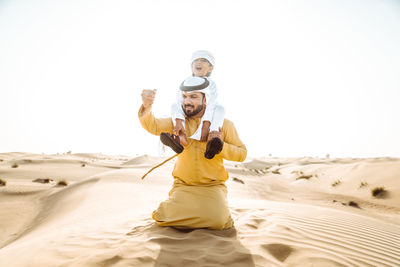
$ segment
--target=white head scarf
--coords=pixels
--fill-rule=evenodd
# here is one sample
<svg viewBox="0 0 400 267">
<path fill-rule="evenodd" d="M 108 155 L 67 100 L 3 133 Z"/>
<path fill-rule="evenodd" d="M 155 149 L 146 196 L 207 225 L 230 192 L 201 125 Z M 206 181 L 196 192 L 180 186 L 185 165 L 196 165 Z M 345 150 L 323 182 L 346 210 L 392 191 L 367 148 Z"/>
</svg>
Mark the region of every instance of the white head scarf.
<svg viewBox="0 0 400 267">
<path fill-rule="evenodd" d="M 208 89 L 208 88 L 210 85 L 210 81 L 206 78 L 193 76 L 189 76 L 183 81 L 180 87 L 180 90 L 183 91 L 199 91 Z"/>
<path fill-rule="evenodd" d="M 206 78 L 201 77 L 189 76 L 182 83 L 179 89 L 183 92 L 191 92 L 195 91 L 200 92 L 205 94 L 206 98 L 206 99 L 210 99 L 211 95 L 212 96 L 216 98 L 217 97 L 216 92 L 216 87 L 214 82 L 213 81 Z"/>
</svg>

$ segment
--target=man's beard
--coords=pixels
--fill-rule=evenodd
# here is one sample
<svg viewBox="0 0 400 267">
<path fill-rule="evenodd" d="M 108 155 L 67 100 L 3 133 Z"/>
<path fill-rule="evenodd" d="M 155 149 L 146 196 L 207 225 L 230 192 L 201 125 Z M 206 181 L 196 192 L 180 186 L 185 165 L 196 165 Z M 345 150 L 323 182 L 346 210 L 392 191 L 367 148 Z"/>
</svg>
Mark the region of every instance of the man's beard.
<svg viewBox="0 0 400 267">
<path fill-rule="evenodd" d="M 191 117 L 196 115 L 202 111 L 203 109 L 203 104 L 201 105 L 199 105 L 195 110 L 193 105 L 188 105 L 182 106 L 182 108 L 184 112 L 187 117 Z M 194 109 L 190 112 L 186 111 L 185 107 L 191 107 Z"/>
</svg>

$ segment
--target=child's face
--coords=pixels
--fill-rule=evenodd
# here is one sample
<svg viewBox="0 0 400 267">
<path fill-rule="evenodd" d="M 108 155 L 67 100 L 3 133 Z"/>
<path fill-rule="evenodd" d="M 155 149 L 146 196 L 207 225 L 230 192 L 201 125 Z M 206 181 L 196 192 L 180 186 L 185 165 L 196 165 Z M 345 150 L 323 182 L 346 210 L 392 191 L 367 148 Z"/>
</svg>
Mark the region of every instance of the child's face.
<svg viewBox="0 0 400 267">
<path fill-rule="evenodd" d="M 205 77 L 210 73 L 212 72 L 213 68 L 213 67 L 209 62 L 208 60 L 203 58 L 200 58 L 193 61 L 192 66 L 192 71 L 195 77 Z"/>
</svg>

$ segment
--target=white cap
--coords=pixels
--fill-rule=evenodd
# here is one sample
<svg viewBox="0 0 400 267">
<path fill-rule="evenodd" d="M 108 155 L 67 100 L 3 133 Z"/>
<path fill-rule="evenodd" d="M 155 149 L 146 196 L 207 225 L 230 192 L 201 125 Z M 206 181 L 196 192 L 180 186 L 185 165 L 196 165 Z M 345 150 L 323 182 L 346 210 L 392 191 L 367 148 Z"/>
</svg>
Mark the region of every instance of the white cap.
<svg viewBox="0 0 400 267">
<path fill-rule="evenodd" d="M 197 50 L 199 51 L 195 51 L 192 55 L 191 63 L 196 60 L 200 58 L 203 58 L 208 60 L 212 66 L 215 66 L 215 60 L 213 56 L 209 51 L 203 50 Z"/>
</svg>

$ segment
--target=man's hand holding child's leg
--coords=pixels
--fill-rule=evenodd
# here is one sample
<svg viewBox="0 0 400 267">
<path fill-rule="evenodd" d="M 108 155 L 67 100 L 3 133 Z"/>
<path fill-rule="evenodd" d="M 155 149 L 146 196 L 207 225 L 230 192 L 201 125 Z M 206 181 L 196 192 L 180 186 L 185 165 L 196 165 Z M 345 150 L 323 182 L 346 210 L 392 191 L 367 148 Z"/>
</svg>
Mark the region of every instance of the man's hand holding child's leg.
<svg viewBox="0 0 400 267">
<path fill-rule="evenodd" d="M 201 137 L 200 141 L 203 142 L 207 141 L 210 127 L 210 121 L 203 121 L 203 124 L 201 132 Z"/>
<path fill-rule="evenodd" d="M 176 125 L 173 131 L 173 135 L 174 134 L 179 136 L 179 140 L 180 142 L 183 146 L 187 146 L 188 145 L 188 141 L 186 135 L 185 130 L 183 126 L 183 120 L 181 119 L 176 119 Z"/>
</svg>

